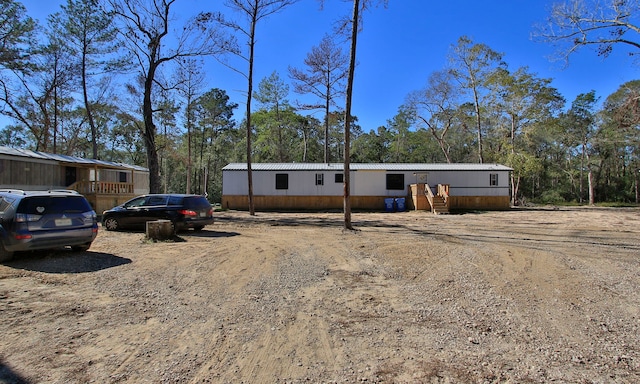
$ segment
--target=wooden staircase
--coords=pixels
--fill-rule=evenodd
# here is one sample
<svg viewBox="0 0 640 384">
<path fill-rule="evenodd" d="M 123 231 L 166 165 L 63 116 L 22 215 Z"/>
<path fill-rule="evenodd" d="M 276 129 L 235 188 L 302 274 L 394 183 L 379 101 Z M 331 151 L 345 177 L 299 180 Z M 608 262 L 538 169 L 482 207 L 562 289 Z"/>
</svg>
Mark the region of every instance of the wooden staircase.
<svg viewBox="0 0 640 384">
<path fill-rule="evenodd" d="M 435 214 L 447 214 L 449 213 L 449 209 L 444 198 L 442 196 L 436 195 L 435 195 L 432 202 L 432 212 Z"/>
<path fill-rule="evenodd" d="M 431 207 L 431 211 L 435 214 L 449 214 L 448 193 L 448 185 L 438 184 L 437 195 L 434 195 L 429 185 L 425 183 L 425 194 L 428 200 Z"/>
</svg>

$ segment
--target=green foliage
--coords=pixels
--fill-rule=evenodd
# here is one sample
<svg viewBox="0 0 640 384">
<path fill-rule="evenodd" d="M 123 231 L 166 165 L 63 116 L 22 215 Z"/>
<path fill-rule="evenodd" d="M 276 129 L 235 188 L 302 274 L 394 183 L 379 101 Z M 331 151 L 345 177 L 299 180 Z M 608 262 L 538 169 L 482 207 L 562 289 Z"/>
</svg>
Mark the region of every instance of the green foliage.
<svg viewBox="0 0 640 384">
<path fill-rule="evenodd" d="M 543 192 L 539 198 L 534 201 L 541 203 L 542 204 L 562 204 L 566 203 L 566 202 L 565 198 L 561 195 L 559 191 L 555 190 L 547 190 Z"/>
<path fill-rule="evenodd" d="M 33 33 L 36 23 L 33 19 L 27 16 L 25 7 L 19 2 L 12 0 L 4 0 L 0 2 L 0 69 L 4 68 L 21 71 L 29 69 L 29 63 L 28 58 L 30 45 L 33 37 Z"/>
<path fill-rule="evenodd" d="M 511 183 L 514 201 L 554 204 L 585 203 L 590 196 L 595 203 L 610 202 L 623 205 L 639 201 L 640 155 L 640 80 L 627 82 L 601 102 L 593 91 L 580 94 L 569 106 L 549 79 L 540 78 L 526 67 L 510 69 L 500 53 L 463 35 L 452 48 L 448 67 L 429 75 L 425 86 L 411 93 L 397 111 L 383 126 L 361 128 L 356 116 L 350 116 L 351 147 L 345 151 L 345 115 L 342 104 L 348 60 L 337 40 L 327 36 L 305 59 L 305 71 L 288 68 L 294 92 L 316 96 L 312 106 L 289 101 L 289 83 L 275 72 L 261 81 L 251 96 L 259 108 L 244 116 L 235 115 L 238 105 L 231 102 L 225 90 L 213 88 L 203 93 L 198 86 L 185 90 L 186 82 L 205 76 L 204 67 L 183 65 L 197 53 L 218 53 L 223 41 L 232 52 L 238 47 L 232 37 L 216 35 L 215 28 L 201 28 L 223 20 L 204 13 L 185 27 L 182 43 L 195 49 L 182 51 L 182 60 L 172 67 L 175 40 L 149 41 L 134 23 L 127 26 L 122 19 L 112 19 L 107 4 L 97 0 L 68 0 L 38 35 L 34 31 L 35 24 L 18 1 L 0 1 L 0 86 L 0 112 L 14 120 L 0 131 L 0 144 L 89 157 L 94 149 L 100 159 L 146 166 L 157 156 L 161 191 L 207 193 L 212 201 L 221 201 L 221 170 L 227 163 L 247 161 L 247 117 L 251 122 L 252 162 L 342 162 L 346 151 L 353 162 L 456 163 L 494 162 L 513 167 Z M 138 73 L 120 73 L 129 56 L 122 54 L 113 21 L 119 21 L 120 30 L 143 39 L 128 41 L 140 66 Z M 131 15 L 142 14 L 133 0 L 112 1 L 112 5 L 133 5 Z M 145 73 L 147 53 L 155 60 L 152 73 Z M 319 119 L 306 113 L 313 108 L 325 111 Z M 150 26 L 151 18 L 141 18 L 139 27 Z M 181 66 L 181 76 L 171 76 L 171 71 Z M 157 152 L 155 157 L 149 155 L 149 145 Z M 285 6 L 291 0 L 273 3 Z M 160 50 L 146 52 L 152 46 Z"/>
</svg>

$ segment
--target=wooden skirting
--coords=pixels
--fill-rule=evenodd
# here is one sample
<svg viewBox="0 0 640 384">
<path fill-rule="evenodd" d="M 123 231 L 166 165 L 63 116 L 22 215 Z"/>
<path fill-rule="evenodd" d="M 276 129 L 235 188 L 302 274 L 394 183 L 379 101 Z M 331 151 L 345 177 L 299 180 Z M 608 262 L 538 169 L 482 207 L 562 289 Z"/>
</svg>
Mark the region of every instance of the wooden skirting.
<svg viewBox="0 0 640 384">
<path fill-rule="evenodd" d="M 326 210 L 343 209 L 344 200 L 342 196 L 254 196 L 255 210 Z M 489 210 L 499 210 L 510 209 L 510 196 L 450 196 L 450 210 L 480 209 Z M 384 200 L 390 196 L 351 196 L 351 205 L 352 209 L 384 211 L 385 207 Z M 229 196 L 222 196 L 222 207 L 226 209 L 239 210 L 248 210 L 248 197 L 240 195 Z M 429 202 L 419 196 L 408 196 L 407 201 L 407 209 L 415 209 L 416 202 L 418 210 L 430 210 Z"/>
<path fill-rule="evenodd" d="M 414 210 L 430 210 L 431 208 L 429 202 L 425 193 L 425 186 L 424 182 L 419 184 L 414 184 L 410 185 L 410 189 L 411 197 L 409 207 L 409 209 Z"/>
<path fill-rule="evenodd" d="M 92 206 L 94 210 L 98 215 L 102 215 L 103 211 L 110 209 L 127 201 L 131 199 L 137 195 L 133 194 L 86 194 L 85 196 Z"/>
<path fill-rule="evenodd" d="M 254 196 L 254 204 L 256 210 L 332 210 L 337 209 L 342 210 L 344 205 L 344 201 L 342 196 Z M 384 199 L 389 197 L 373 196 L 351 196 L 351 205 L 352 209 L 372 210 L 384 210 Z M 223 196 L 222 201 L 222 207 L 226 209 L 243 210 L 248 210 L 248 196 Z"/>
<path fill-rule="evenodd" d="M 510 196 L 449 196 L 449 210 L 467 210 L 471 209 L 486 210 L 506 210 L 510 208 Z"/>
</svg>

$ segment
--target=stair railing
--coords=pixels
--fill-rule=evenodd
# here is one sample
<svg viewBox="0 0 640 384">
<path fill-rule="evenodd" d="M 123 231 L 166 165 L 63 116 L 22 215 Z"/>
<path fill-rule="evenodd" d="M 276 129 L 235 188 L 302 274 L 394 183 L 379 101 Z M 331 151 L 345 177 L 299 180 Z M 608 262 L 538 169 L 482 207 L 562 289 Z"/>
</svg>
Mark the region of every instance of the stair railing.
<svg viewBox="0 0 640 384">
<path fill-rule="evenodd" d="M 438 184 L 438 195 L 441 196 L 447 208 L 449 208 L 449 185 L 447 184 Z"/>
<path fill-rule="evenodd" d="M 434 196 L 432 191 L 429 185 L 427 184 L 425 184 L 425 191 L 424 191 L 431 208 L 431 211 L 434 212 Z"/>
</svg>

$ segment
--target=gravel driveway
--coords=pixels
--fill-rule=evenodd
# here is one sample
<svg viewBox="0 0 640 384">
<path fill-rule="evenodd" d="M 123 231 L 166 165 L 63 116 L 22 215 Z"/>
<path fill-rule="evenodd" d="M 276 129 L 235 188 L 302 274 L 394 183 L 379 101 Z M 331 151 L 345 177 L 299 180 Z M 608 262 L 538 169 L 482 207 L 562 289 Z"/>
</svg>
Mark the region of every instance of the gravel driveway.
<svg viewBox="0 0 640 384">
<path fill-rule="evenodd" d="M 433 216 L 425 212 L 385 213 L 353 213 L 354 232 L 342 230 L 342 213 L 258 213 L 254 218 L 245 212 L 218 212 L 215 223 L 198 232 L 188 231 L 172 242 L 149 242 L 141 232 L 109 232 L 102 229 L 90 250 L 79 254 L 66 251 L 20 255 L 16 260 L 0 264 L 0 383 L 9 383 L 407 383 L 547 383 L 640 383 L 640 209 L 548 208 Z"/>
</svg>

